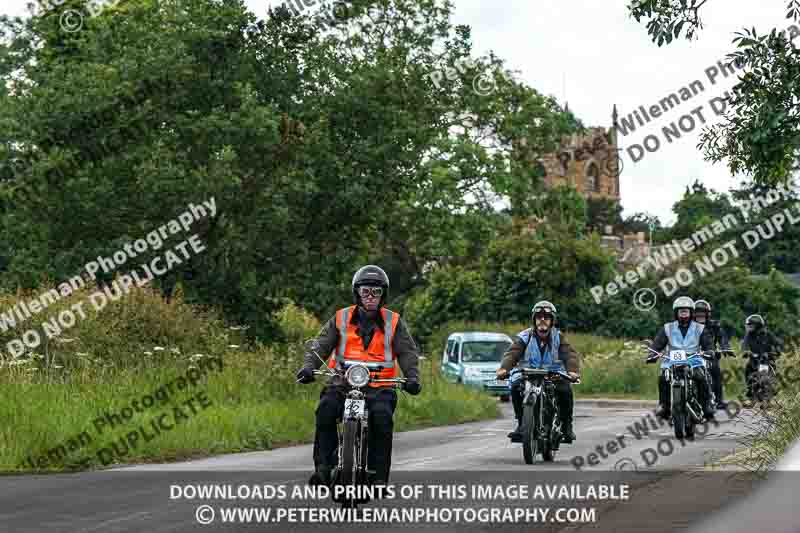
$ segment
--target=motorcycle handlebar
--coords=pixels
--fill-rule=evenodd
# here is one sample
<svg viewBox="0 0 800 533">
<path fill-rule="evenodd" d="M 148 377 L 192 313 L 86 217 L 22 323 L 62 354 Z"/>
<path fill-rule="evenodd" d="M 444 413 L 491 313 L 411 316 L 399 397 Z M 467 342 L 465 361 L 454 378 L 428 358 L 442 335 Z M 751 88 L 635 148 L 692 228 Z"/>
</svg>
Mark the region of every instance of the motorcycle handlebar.
<svg viewBox="0 0 800 533">
<path fill-rule="evenodd" d="M 382 379 L 371 379 L 369 383 L 391 383 L 402 384 L 407 382 L 407 378 L 384 378 Z M 318 370 L 314 370 L 313 373 L 315 375 L 324 375 L 329 376 L 334 374 L 339 375 L 343 377 L 343 373 L 339 372 L 329 372 Z M 376 371 L 372 371 L 371 373 L 378 372 Z"/>
<path fill-rule="evenodd" d="M 762 355 L 766 355 L 770 358 L 774 358 L 778 357 L 779 353 L 777 352 L 751 352 L 747 351 L 742 353 L 742 358 L 753 357 Z"/>
<path fill-rule="evenodd" d="M 580 384 L 580 377 L 576 378 L 573 378 L 567 374 L 562 372 L 546 369 L 521 369 L 523 376 L 528 375 L 545 375 L 549 377 L 556 376 L 559 378 L 567 380 L 574 384 Z"/>
<path fill-rule="evenodd" d="M 713 358 L 715 353 L 714 351 L 701 351 L 691 354 L 687 354 L 687 359 L 692 357 L 699 356 L 709 360 Z M 652 357 L 653 362 L 659 358 L 669 359 L 669 354 L 664 354 L 650 350 L 656 354 L 656 356 Z M 646 362 L 652 359 L 649 356 L 645 361 Z"/>
</svg>

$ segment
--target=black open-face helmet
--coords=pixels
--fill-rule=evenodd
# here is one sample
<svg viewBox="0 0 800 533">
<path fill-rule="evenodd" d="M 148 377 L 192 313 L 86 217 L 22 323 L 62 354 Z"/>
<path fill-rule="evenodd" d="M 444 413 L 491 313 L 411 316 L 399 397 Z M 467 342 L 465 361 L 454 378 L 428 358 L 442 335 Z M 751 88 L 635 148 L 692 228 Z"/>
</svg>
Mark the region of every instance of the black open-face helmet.
<svg viewBox="0 0 800 533">
<path fill-rule="evenodd" d="M 383 306 L 387 298 L 390 286 L 388 277 L 384 270 L 375 265 L 366 265 L 361 268 L 354 274 L 351 285 L 355 305 L 360 305 L 361 301 L 358 291 L 358 287 L 365 285 L 370 286 L 381 287 L 383 291 L 379 305 L 379 308 Z"/>
<path fill-rule="evenodd" d="M 698 312 L 705 313 L 706 321 L 710 321 L 712 315 L 711 313 L 712 309 L 711 305 L 708 301 L 700 299 L 695 301 L 694 310 L 694 317 L 697 317 Z"/>
<path fill-rule="evenodd" d="M 746 331 L 752 331 L 757 332 L 765 327 L 766 323 L 764 319 L 760 314 L 754 314 L 747 317 L 745 323 Z"/>
</svg>

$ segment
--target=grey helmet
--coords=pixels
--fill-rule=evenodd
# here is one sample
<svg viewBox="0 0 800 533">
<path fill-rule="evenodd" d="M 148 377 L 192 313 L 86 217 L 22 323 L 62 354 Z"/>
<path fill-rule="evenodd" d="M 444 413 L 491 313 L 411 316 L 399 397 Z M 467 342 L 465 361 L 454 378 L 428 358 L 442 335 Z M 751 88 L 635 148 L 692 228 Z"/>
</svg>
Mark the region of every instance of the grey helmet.
<svg viewBox="0 0 800 533">
<path fill-rule="evenodd" d="M 531 314 L 531 321 L 534 326 L 534 318 L 536 314 L 543 312 L 552 315 L 552 326 L 550 327 L 555 327 L 557 316 L 557 310 L 555 306 L 551 302 L 544 300 L 538 302 L 532 307 Z"/>
<path fill-rule="evenodd" d="M 367 265 L 360 268 L 354 275 L 352 279 L 351 287 L 355 305 L 360 305 L 360 298 L 357 292 L 357 288 L 361 285 L 373 285 L 382 287 L 384 290 L 380 300 L 379 307 L 383 306 L 387 298 L 390 285 L 388 276 L 384 270 L 375 265 Z"/>
<path fill-rule="evenodd" d="M 686 296 L 682 296 L 675 299 L 672 306 L 674 318 L 677 320 L 678 318 L 678 309 L 690 309 L 690 320 L 692 316 L 693 318 L 695 304 L 691 297 Z"/>
</svg>

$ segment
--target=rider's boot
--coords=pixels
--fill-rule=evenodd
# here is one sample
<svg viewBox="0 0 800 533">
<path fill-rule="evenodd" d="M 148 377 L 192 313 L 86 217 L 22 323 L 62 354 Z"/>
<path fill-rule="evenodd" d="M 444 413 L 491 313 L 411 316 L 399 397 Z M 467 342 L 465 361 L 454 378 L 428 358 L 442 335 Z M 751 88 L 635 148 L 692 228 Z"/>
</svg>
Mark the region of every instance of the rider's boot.
<svg viewBox="0 0 800 533">
<path fill-rule="evenodd" d="M 659 377 L 658 384 L 659 400 L 657 409 L 655 415 L 660 418 L 667 420 L 671 418 L 670 408 L 668 404 L 670 396 L 669 385 L 662 373 Z"/>
<path fill-rule="evenodd" d="M 522 424 L 520 420 L 517 420 L 517 425 L 516 429 L 508 434 L 508 438 L 510 438 L 512 443 L 521 443 L 523 439 L 522 428 Z"/>
<path fill-rule="evenodd" d="M 576 436 L 573 429 L 572 418 L 570 415 L 566 415 L 562 420 L 562 437 L 561 442 L 568 444 L 572 443 L 576 438 Z"/>
<path fill-rule="evenodd" d="M 307 483 L 310 485 L 314 485 L 318 486 L 323 485 L 330 486 L 332 482 L 332 473 L 330 468 L 324 465 L 320 465 L 312 475 Z"/>
</svg>

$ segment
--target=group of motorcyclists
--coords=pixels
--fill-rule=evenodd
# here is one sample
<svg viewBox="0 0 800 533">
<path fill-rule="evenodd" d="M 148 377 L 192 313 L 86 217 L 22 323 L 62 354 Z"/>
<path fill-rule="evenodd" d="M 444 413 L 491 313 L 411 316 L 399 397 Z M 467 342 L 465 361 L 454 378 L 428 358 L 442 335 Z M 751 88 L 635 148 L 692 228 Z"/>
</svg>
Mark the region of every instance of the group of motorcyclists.
<svg viewBox="0 0 800 533">
<path fill-rule="evenodd" d="M 685 295 L 673 301 L 673 310 L 675 321 L 665 324 L 649 347 L 654 354 L 647 357 L 646 363 L 655 363 L 660 357 L 655 353 L 666 350 L 682 350 L 689 354 L 697 354 L 688 360 L 704 416 L 712 420 L 716 409 L 723 409 L 727 406 L 723 399 L 723 385 L 720 364 L 721 356 L 734 356 L 727 333 L 718 320 L 712 320 L 712 306 L 707 300 L 694 301 Z M 766 322 L 760 314 L 752 314 L 745 319 L 746 332 L 741 344 L 744 356 L 754 353 L 767 353 L 771 355 L 770 363 L 775 370 L 775 360 L 782 352 L 782 344 L 776 336 L 766 329 Z M 671 366 L 669 360 L 663 358 L 658 380 L 659 404 L 656 415 L 666 419 L 670 417 L 669 385 L 663 371 Z M 745 367 L 746 407 L 753 406 L 753 375 L 756 370 L 751 359 Z M 704 363 L 701 351 L 709 355 L 708 364 Z"/>
<path fill-rule="evenodd" d="M 304 366 L 295 374 L 299 383 L 314 382 L 314 371 L 325 363 L 332 370 L 355 362 L 378 368 L 380 378 L 398 377 L 400 368 L 407 380 L 401 388 L 413 396 L 421 392 L 418 367 L 419 351 L 402 317 L 384 307 L 390 285 L 388 275 L 379 266 L 367 265 L 357 271 L 351 281 L 353 305 L 340 309 L 323 327 L 314 342 L 319 349 L 304 355 Z M 719 360 L 723 356 L 733 356 L 727 333 L 718 320 L 712 320 L 712 305 L 707 301 L 681 296 L 673 301 L 674 320 L 660 327 L 651 345 L 647 363 L 655 363 L 661 356 L 652 354 L 670 350 L 684 350 L 688 355 L 704 352 L 710 357 L 707 364 L 700 356 L 690 357 L 691 374 L 705 418 L 712 419 L 716 409 L 725 408 Z M 504 355 L 496 375 L 498 380 L 508 379 L 517 428 L 507 435 L 514 442 L 522 442 L 523 394 L 524 380 L 520 379 L 521 368 L 560 365 L 572 380 L 580 378 L 580 357 L 556 326 L 557 312 L 555 305 L 545 300 L 536 303 L 531 310 L 531 326 L 518 334 Z M 368 472 L 370 482 L 377 485 L 387 483 L 390 470 L 394 414 L 397 398 L 394 388 L 378 383 L 369 383 L 366 399 L 369 416 Z M 333 471 L 337 462 L 337 420 L 341 419 L 344 408 L 347 384 L 335 373 L 321 393 L 316 413 L 316 432 L 314 446 L 315 471 L 308 483 L 315 484 L 331 484 Z M 763 316 L 756 314 L 746 318 L 746 334 L 742 342 L 743 351 L 779 355 L 782 349 L 780 341 L 768 330 Z M 564 379 L 557 382 L 554 391 L 561 421 L 562 443 L 572 443 L 576 438 L 573 426 L 573 394 L 570 381 Z M 670 415 L 669 386 L 663 370 L 668 367 L 668 360 L 663 360 L 658 380 L 659 404 L 657 415 L 668 419 Z M 751 377 L 756 370 L 749 361 L 745 371 L 748 401 L 753 399 Z"/>
</svg>

